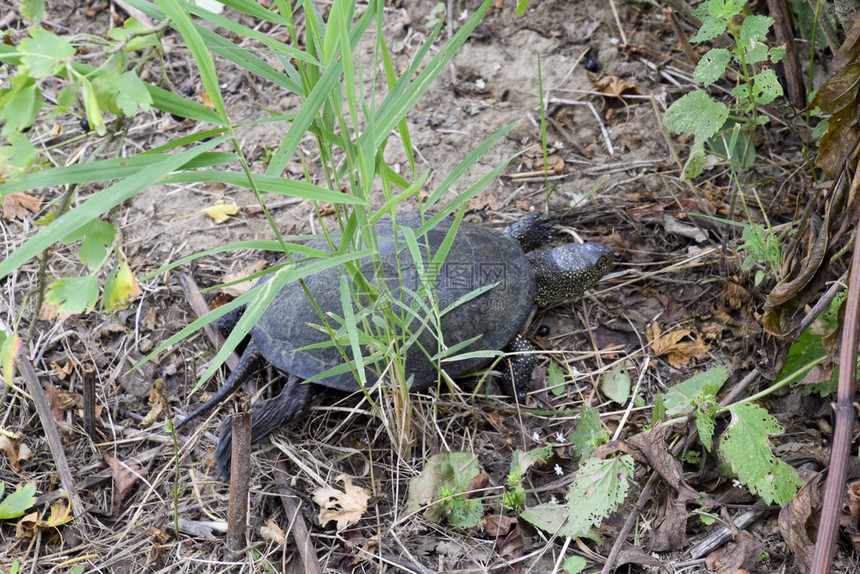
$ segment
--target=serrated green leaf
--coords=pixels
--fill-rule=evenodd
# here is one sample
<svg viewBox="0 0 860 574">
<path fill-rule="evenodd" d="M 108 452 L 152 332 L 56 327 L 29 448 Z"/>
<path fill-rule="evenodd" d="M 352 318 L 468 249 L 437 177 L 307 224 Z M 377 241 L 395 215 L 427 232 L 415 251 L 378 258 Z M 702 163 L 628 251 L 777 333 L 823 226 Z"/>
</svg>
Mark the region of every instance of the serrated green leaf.
<svg viewBox="0 0 860 574">
<path fill-rule="evenodd" d="M 664 116 L 664 124 L 669 129 L 677 133 L 693 133 L 696 139 L 704 141 L 716 135 L 725 123 L 729 113 L 729 109 L 723 103 L 714 101 L 705 92 L 697 91 L 687 94 L 672 104 Z"/>
<path fill-rule="evenodd" d="M 98 284 L 96 278 L 90 275 L 79 277 L 62 278 L 50 285 L 45 300 L 54 305 L 59 305 L 58 313 L 79 313 L 91 310 L 95 306 L 99 293 Z"/>
<path fill-rule="evenodd" d="M 624 367 L 622 363 L 618 363 L 603 376 L 601 389 L 605 395 L 615 402 L 624 405 L 629 398 L 631 387 L 631 378 L 629 372 Z"/>
<path fill-rule="evenodd" d="M 83 238 L 79 253 L 80 260 L 93 272 L 100 268 L 107 256 L 107 248 L 112 245 L 117 232 L 114 226 L 100 219 L 94 219 L 62 240 L 66 245 L 75 242 Z"/>
<path fill-rule="evenodd" d="M 0 520 L 7 519 L 16 518 L 24 515 L 28 509 L 32 507 L 35 503 L 35 485 L 31 484 L 17 487 L 15 492 L 9 495 L 0 502 Z M 0 491 L 0 496 L 2 496 L 3 491 Z"/>
<path fill-rule="evenodd" d="M 579 457 L 580 461 L 587 459 L 596 447 L 594 443 L 597 438 L 605 434 L 601 426 L 599 413 L 597 409 L 593 407 L 585 407 L 580 414 L 575 431 L 568 437 L 568 441 L 572 443 L 574 453 Z"/>
<path fill-rule="evenodd" d="M 769 56 L 770 60 L 774 63 L 778 63 L 784 56 L 786 52 L 786 48 L 783 46 L 772 48 L 769 51 Z"/>
<path fill-rule="evenodd" d="M 712 449 L 713 436 L 715 428 L 715 421 L 709 409 L 701 408 L 696 411 L 695 423 L 700 436 L 700 441 L 710 453 Z"/>
<path fill-rule="evenodd" d="M 728 50 L 720 48 L 716 48 L 708 51 L 699 62 L 694 72 L 694 80 L 702 84 L 706 87 L 718 80 L 725 72 L 732 55 Z"/>
<path fill-rule="evenodd" d="M 56 68 L 65 65 L 65 59 L 75 56 L 75 48 L 66 40 L 42 28 L 35 28 L 30 31 L 30 38 L 21 39 L 18 51 L 22 54 L 21 62 L 31 77 L 41 77 L 53 73 Z"/>
<path fill-rule="evenodd" d="M 725 32 L 727 28 L 728 22 L 726 19 L 710 16 L 706 16 L 702 21 L 701 27 L 695 36 L 689 40 L 690 42 L 697 43 L 708 41 Z"/>
<path fill-rule="evenodd" d="M 758 41 L 752 41 L 752 47 L 747 51 L 745 59 L 747 65 L 756 64 L 767 60 L 769 56 L 769 50 L 767 45 Z"/>
<path fill-rule="evenodd" d="M 761 105 L 765 105 L 771 103 L 778 97 L 783 95 L 783 89 L 774 71 L 770 69 L 764 69 L 753 78 L 753 90 L 757 103 Z"/>
<path fill-rule="evenodd" d="M 448 452 L 434 455 L 430 457 L 421 473 L 410 480 L 409 484 L 407 504 L 407 512 L 417 512 L 424 505 L 438 500 L 445 497 L 444 492 L 451 494 L 457 494 L 466 492 L 470 481 L 481 472 L 476 456 L 470 452 Z M 440 521 L 447 518 L 450 506 L 446 509 L 444 505 L 436 503 L 428 508 L 425 517 L 432 521 Z"/>
<path fill-rule="evenodd" d="M 0 172 L 6 177 L 20 177 L 20 174 L 26 172 L 29 168 L 38 158 L 38 152 L 26 136 L 20 133 L 17 133 L 10 136 L 7 141 L 13 145 L 0 147 Z"/>
<path fill-rule="evenodd" d="M 690 155 L 684 166 L 684 177 L 689 178 L 693 178 L 702 173 L 706 164 L 706 157 L 704 149 L 704 142 L 700 140 L 696 139 L 691 147 Z"/>
<path fill-rule="evenodd" d="M 509 475 L 516 477 L 522 477 L 532 465 L 547 460 L 552 454 L 552 446 L 548 446 L 535 449 L 529 451 L 515 450 L 512 457 L 511 469 Z"/>
<path fill-rule="evenodd" d="M 152 99 L 150 95 L 146 90 L 146 84 L 131 70 L 120 75 L 116 80 L 114 85 L 115 89 L 115 105 L 122 114 L 130 117 L 135 115 L 139 109 L 144 112 L 149 110 L 152 105 Z"/>
<path fill-rule="evenodd" d="M 542 504 L 525 510 L 520 516 L 544 531 L 561 537 L 578 538 L 588 538 L 599 542 L 599 538 L 594 530 L 608 515 L 616 510 L 624 500 L 629 489 L 628 479 L 633 475 L 633 458 L 628 455 L 623 455 L 615 458 L 602 460 L 587 459 L 576 473 L 576 479 L 567 496 L 566 505 Z"/>
<path fill-rule="evenodd" d="M 770 27 L 773 23 L 773 19 L 769 17 L 761 15 L 749 15 L 744 18 L 739 30 L 739 43 L 742 48 L 747 51 L 753 49 L 753 43 L 765 40 Z"/>
<path fill-rule="evenodd" d="M 782 506 L 792 499 L 803 482 L 795 469 L 773 454 L 769 435 L 784 433 L 784 428 L 766 410 L 756 405 L 747 403 L 735 405 L 729 408 L 732 418 L 730 425 L 720 438 L 720 453 L 740 482 L 747 486 L 751 492 L 762 497 L 767 504 L 777 503 Z"/>
<path fill-rule="evenodd" d="M 696 402 L 697 397 L 714 397 L 728 378 L 729 370 L 725 367 L 715 367 L 705 372 L 697 373 L 692 377 L 667 390 L 663 397 L 667 416 L 677 416 L 690 410 Z"/>
</svg>

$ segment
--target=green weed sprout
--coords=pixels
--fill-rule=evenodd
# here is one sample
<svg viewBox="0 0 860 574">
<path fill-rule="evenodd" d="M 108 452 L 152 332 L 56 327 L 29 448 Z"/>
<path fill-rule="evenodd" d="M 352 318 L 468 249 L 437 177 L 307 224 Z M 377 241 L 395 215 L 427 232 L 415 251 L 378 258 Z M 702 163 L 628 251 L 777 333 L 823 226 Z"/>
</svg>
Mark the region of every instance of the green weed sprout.
<svg viewBox="0 0 860 574">
<path fill-rule="evenodd" d="M 694 139 L 689 158 L 684 167 L 684 176 L 691 178 L 701 174 L 705 166 L 705 142 L 717 154 L 729 158 L 743 168 L 749 167 L 755 158 L 752 136 L 756 126 L 766 124 L 769 118 L 757 114 L 757 107 L 772 102 L 784 93 L 773 70 L 765 66 L 779 62 L 785 52 L 784 48 L 769 48 L 765 43 L 766 35 L 774 20 L 768 16 L 747 15 L 739 27 L 732 20 L 746 7 L 746 0 L 707 0 L 693 13 L 702 20 L 702 26 L 691 42 L 704 42 L 728 32 L 735 44 L 734 49 L 716 48 L 709 50 L 699 62 L 694 73 L 694 80 L 707 88 L 729 71 L 738 76 L 740 82 L 731 92 L 734 102 L 731 107 L 715 100 L 704 91 L 698 90 L 685 95 L 670 106 L 664 117 L 665 126 L 674 132 L 692 134 Z M 737 146 L 729 146 L 721 135 L 729 133 L 736 124 L 740 125 L 742 135 Z"/>
</svg>

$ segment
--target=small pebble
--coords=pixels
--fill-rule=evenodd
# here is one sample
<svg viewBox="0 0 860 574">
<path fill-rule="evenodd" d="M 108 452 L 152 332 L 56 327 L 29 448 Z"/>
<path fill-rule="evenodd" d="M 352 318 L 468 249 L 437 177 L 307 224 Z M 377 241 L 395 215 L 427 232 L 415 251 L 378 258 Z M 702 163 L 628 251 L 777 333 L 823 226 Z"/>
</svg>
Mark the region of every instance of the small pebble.
<svg viewBox="0 0 860 574">
<path fill-rule="evenodd" d="M 550 332 L 550 328 L 546 325 L 542 325 L 536 330 L 536 335 L 540 337 L 544 337 L 548 336 Z"/>
</svg>

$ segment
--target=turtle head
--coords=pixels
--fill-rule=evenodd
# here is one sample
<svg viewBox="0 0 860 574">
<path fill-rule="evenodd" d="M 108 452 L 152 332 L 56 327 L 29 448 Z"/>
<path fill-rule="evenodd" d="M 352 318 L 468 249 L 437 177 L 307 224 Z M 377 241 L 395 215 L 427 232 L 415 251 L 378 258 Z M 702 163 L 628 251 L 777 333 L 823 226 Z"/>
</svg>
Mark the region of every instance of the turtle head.
<svg viewBox="0 0 860 574">
<path fill-rule="evenodd" d="M 535 304 L 544 307 L 560 301 L 579 297 L 602 277 L 614 260 L 614 251 L 609 247 L 594 243 L 569 244 L 550 250 L 537 253 L 529 253 L 527 256 L 534 270 L 536 283 Z"/>
</svg>

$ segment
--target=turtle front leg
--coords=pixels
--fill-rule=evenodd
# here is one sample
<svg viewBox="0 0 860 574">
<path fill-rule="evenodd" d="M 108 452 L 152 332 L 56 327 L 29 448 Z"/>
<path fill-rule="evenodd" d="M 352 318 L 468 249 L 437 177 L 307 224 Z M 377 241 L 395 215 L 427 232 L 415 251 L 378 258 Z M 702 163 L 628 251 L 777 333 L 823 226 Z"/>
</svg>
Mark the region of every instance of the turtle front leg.
<svg viewBox="0 0 860 574">
<path fill-rule="evenodd" d="M 262 403 L 251 411 L 251 442 L 255 443 L 267 436 L 282 425 L 303 416 L 307 410 L 311 393 L 311 384 L 304 383 L 297 377 L 291 375 L 278 396 Z M 219 477 L 225 480 L 229 477 L 232 454 L 232 435 L 231 418 L 227 417 L 222 421 L 220 438 L 215 451 L 215 455 Z"/>
<path fill-rule="evenodd" d="M 515 396 L 521 401 L 525 401 L 527 393 L 531 390 L 531 376 L 537 362 L 536 349 L 521 334 L 517 334 L 505 350 L 506 353 L 517 353 L 506 357 L 496 366 L 501 373 L 501 379 L 498 383 L 501 391 L 510 396 Z"/>
</svg>

